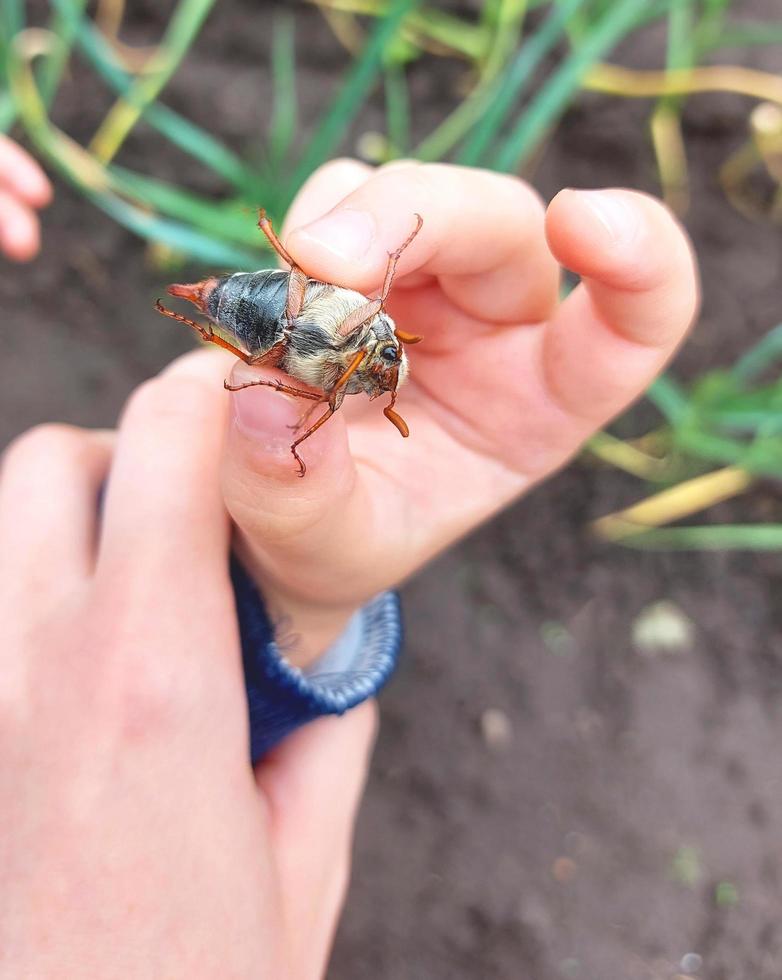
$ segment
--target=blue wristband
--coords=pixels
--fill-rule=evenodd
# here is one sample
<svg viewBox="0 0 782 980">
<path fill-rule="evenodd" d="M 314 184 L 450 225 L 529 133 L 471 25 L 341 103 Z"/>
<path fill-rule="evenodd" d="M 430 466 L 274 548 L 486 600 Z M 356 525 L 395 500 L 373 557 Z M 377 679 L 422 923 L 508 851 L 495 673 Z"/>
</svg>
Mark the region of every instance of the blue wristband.
<svg viewBox="0 0 782 980">
<path fill-rule="evenodd" d="M 288 734 L 310 720 L 327 714 L 341 714 L 377 693 L 391 675 L 397 661 L 402 641 L 401 617 L 398 596 L 390 592 L 382 593 L 357 612 L 340 639 L 315 663 L 303 671 L 286 662 L 275 641 L 273 627 L 259 591 L 247 572 L 236 558 L 231 556 L 231 570 L 240 634 L 250 719 L 250 755 L 254 763 Z"/>
</svg>

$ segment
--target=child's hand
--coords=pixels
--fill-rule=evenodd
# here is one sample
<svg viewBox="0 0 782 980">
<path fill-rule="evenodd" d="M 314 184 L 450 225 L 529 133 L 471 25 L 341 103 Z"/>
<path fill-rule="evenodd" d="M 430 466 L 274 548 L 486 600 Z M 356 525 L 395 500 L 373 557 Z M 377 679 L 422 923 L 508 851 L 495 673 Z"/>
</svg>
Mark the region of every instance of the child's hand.
<svg viewBox="0 0 782 980">
<path fill-rule="evenodd" d="M 228 573 L 229 526 L 220 495 L 218 472 L 226 408 L 209 359 L 198 353 L 182 360 L 133 394 L 116 435 L 48 425 L 20 437 L 3 457 L 0 478 L 0 863 L 0 978 L 62 978 L 321 978 L 347 878 L 351 832 L 374 726 L 373 705 L 363 705 L 343 719 L 323 719 L 296 733 L 252 771 L 248 763 L 247 705 L 233 595 Z M 95 503 L 111 465 L 101 520 Z"/>
<path fill-rule="evenodd" d="M 594 431 L 620 412 L 648 386 L 679 344 L 696 312 L 698 292 L 694 258 L 682 230 L 658 201 L 629 190 L 562 191 L 546 211 L 535 193 L 520 180 L 452 166 L 397 164 L 376 171 L 354 162 L 338 161 L 317 172 L 301 192 L 289 215 L 286 247 L 310 276 L 372 293 L 383 279 L 388 254 L 410 235 L 416 211 L 425 219 L 421 232 L 401 258 L 389 308 L 401 330 L 424 335 L 424 342 L 408 349 L 411 379 L 400 391 L 396 409 L 410 425 L 410 439 L 403 440 L 383 415 L 381 403 L 350 395 L 334 418 L 300 448 L 308 469 L 303 480 L 288 450 L 291 430 L 306 404 L 266 388 L 249 388 L 232 395 L 233 417 L 224 469 L 224 498 L 242 534 L 243 549 L 275 611 L 290 615 L 293 628 L 303 634 L 302 660 L 315 654 L 360 602 L 416 571 L 429 558 L 565 463 Z M 560 264 L 582 276 L 582 283 L 560 304 Z M 247 368 L 237 363 L 233 378 L 245 377 Z"/>
<path fill-rule="evenodd" d="M 24 261 L 31 259 L 38 251 L 40 242 L 40 231 L 36 210 L 48 204 L 52 195 L 51 185 L 40 167 L 25 151 L 9 138 L 0 133 L 0 251 L 13 260 Z"/>
</svg>

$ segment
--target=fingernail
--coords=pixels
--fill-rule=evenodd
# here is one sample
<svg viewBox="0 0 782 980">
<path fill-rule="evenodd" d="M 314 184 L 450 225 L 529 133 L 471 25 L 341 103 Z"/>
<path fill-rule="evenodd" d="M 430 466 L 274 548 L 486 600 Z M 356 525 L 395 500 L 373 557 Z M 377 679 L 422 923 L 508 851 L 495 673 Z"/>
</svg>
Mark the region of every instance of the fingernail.
<svg viewBox="0 0 782 980">
<path fill-rule="evenodd" d="M 288 450 L 294 436 L 292 427 L 297 424 L 302 413 L 301 403 L 292 397 L 265 385 L 256 385 L 231 392 L 232 417 L 235 427 L 244 437 L 253 442 L 258 449 L 268 451 Z M 230 384 L 237 384 L 252 380 L 247 371 L 240 368 L 232 373 Z"/>
<path fill-rule="evenodd" d="M 630 206 L 625 196 L 610 190 L 572 190 L 606 230 L 612 244 L 626 244 L 635 237 L 640 225 L 640 217 L 637 209 Z"/>
<path fill-rule="evenodd" d="M 353 262 L 362 259 L 368 252 L 375 238 L 376 228 L 374 218 L 369 212 L 348 208 L 340 208 L 297 230 L 297 234 L 305 235 L 320 246 L 346 261 Z"/>
<path fill-rule="evenodd" d="M 44 207 L 50 203 L 52 195 L 51 185 L 45 176 L 36 170 L 31 168 L 22 175 L 20 175 L 20 181 L 23 186 L 23 191 L 27 199 L 36 207 Z"/>
<path fill-rule="evenodd" d="M 0 228 L 0 250 L 4 250 L 13 258 L 20 261 L 25 261 L 31 258 L 36 254 L 38 246 L 38 239 L 33 225 L 28 226 L 21 222 L 12 222 Z"/>
</svg>

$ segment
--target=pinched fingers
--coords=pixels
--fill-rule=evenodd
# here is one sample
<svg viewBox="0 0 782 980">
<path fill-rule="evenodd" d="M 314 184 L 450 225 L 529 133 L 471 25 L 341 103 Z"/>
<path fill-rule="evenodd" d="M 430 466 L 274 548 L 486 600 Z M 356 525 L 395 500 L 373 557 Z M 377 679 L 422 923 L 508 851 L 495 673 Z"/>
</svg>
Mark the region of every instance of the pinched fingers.
<svg viewBox="0 0 782 980">
<path fill-rule="evenodd" d="M 48 204 L 52 193 L 51 186 L 43 171 L 34 159 L 11 139 L 0 133 L 0 183 L 18 198 L 33 208 L 39 208 Z"/>
<path fill-rule="evenodd" d="M 309 275 L 371 293 L 383 280 L 389 253 L 397 249 L 414 230 L 417 213 L 423 218 L 423 228 L 399 260 L 398 277 L 416 270 L 437 277 L 443 291 L 457 307 L 474 317 L 500 323 L 536 321 L 548 316 L 556 301 L 559 277 L 558 266 L 546 246 L 543 228 L 544 208 L 536 193 L 520 180 L 484 171 L 441 164 L 420 165 L 413 163 L 378 169 L 324 215 L 288 234 L 287 247 Z M 332 182 L 329 171 L 321 171 L 311 179 L 307 193 L 318 200 L 320 183 Z"/>
<path fill-rule="evenodd" d="M 0 249 L 13 259 L 23 261 L 32 257 L 38 250 L 40 234 L 35 210 L 48 204 L 51 198 L 51 185 L 38 164 L 20 147 L 6 136 L 0 134 Z"/>
</svg>

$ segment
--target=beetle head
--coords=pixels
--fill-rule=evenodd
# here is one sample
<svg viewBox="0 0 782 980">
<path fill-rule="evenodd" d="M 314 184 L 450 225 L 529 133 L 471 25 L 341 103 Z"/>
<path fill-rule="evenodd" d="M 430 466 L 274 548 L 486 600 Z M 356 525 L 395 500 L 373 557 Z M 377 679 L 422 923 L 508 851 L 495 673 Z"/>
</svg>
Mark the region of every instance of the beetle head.
<svg viewBox="0 0 782 980">
<path fill-rule="evenodd" d="M 396 336 L 394 322 L 386 313 L 382 312 L 377 315 L 365 339 L 364 347 L 366 351 L 366 356 L 359 370 L 363 389 L 372 397 L 376 397 L 384 392 L 394 392 L 406 379 L 408 372 L 407 358 L 402 344 Z"/>
</svg>

